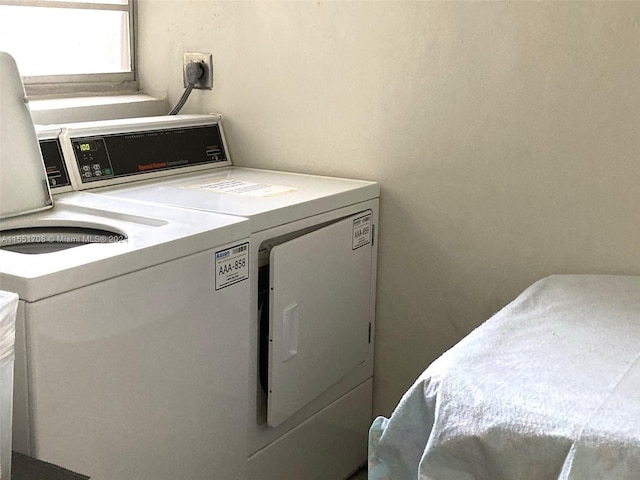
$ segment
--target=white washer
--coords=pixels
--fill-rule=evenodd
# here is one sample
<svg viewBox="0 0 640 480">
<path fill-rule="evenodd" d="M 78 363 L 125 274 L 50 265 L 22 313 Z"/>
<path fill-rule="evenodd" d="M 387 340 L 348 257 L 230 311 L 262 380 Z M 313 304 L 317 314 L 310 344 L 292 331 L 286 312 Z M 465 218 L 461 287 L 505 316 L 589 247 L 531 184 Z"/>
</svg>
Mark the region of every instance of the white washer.
<svg viewBox="0 0 640 480">
<path fill-rule="evenodd" d="M 54 205 L 51 210 L 2 220 L 0 242 L 0 288 L 19 293 L 15 365 L 14 442 L 15 450 L 90 476 L 94 480 L 242 479 L 246 477 L 246 397 L 248 345 L 248 268 L 227 272 L 229 258 L 248 260 L 248 222 L 237 217 L 178 209 L 77 192 L 56 194 L 56 189 L 71 190 L 58 149 L 58 159 L 46 164 L 50 185 L 54 187 Z M 55 129 L 48 133 L 54 157 L 57 146 Z M 44 243 L 45 239 L 63 242 L 54 246 Z M 71 233 L 69 227 L 92 229 Z M 99 239 L 113 241 L 102 244 L 88 243 Z M 47 142 L 45 131 L 39 141 Z"/>
<path fill-rule="evenodd" d="M 366 461 L 368 431 L 372 409 L 373 342 L 379 189 L 377 183 L 252 169 L 231 166 L 219 115 L 189 115 L 68 125 L 63 129 L 63 146 L 66 159 L 86 175 L 75 179 L 78 188 L 113 198 L 158 203 L 247 217 L 251 225 L 250 279 L 251 291 L 248 300 L 252 313 L 248 429 L 249 479 L 336 479 L 345 478 Z M 94 177 L 87 166 L 96 163 L 102 166 L 102 174 Z M 105 171 L 111 180 L 103 180 Z"/>
</svg>

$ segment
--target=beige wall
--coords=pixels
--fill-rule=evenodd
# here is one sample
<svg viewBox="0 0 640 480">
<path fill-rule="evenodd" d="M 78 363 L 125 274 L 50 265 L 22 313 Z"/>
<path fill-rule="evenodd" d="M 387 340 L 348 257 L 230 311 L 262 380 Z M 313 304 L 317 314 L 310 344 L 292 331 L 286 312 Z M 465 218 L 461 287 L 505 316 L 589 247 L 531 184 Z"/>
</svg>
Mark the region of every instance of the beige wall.
<svg viewBox="0 0 640 480">
<path fill-rule="evenodd" d="M 640 2 L 601 2 L 235 2 L 139 0 L 140 83 L 147 92 L 177 101 L 182 91 L 181 60 L 183 51 L 211 52 L 214 56 L 215 90 L 194 92 L 184 112 L 223 112 L 235 164 L 377 180 L 382 184 L 375 404 L 377 413 L 388 414 L 413 379 L 436 357 L 535 280 L 554 272 L 640 272 Z"/>
</svg>

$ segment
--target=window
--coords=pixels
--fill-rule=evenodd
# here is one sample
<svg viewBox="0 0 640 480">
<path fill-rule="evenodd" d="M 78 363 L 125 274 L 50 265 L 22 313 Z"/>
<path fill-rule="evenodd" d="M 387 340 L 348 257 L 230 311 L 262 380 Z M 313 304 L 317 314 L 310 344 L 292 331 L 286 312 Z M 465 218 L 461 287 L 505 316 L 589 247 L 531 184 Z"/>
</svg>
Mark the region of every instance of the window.
<svg viewBox="0 0 640 480">
<path fill-rule="evenodd" d="M 133 44 L 134 0 L 0 0 L 0 51 L 6 51 L 14 57 L 29 93 L 53 93 L 72 92 L 79 89 L 87 91 L 135 89 L 134 52 Z"/>
</svg>

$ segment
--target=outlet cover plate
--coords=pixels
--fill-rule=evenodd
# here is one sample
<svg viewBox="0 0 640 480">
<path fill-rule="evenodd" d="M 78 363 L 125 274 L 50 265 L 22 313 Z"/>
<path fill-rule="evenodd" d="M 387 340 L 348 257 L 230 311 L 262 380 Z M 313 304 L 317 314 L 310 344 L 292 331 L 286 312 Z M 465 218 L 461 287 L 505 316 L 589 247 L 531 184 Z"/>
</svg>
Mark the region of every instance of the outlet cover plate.
<svg viewBox="0 0 640 480">
<path fill-rule="evenodd" d="M 212 54 L 208 53 L 189 53 L 185 52 L 183 58 L 183 86 L 186 88 L 188 84 L 186 76 L 186 66 L 191 62 L 196 62 L 201 63 L 205 71 L 204 75 L 202 77 L 194 86 L 195 89 L 207 89 L 211 90 L 213 86 L 213 75 Z"/>
</svg>

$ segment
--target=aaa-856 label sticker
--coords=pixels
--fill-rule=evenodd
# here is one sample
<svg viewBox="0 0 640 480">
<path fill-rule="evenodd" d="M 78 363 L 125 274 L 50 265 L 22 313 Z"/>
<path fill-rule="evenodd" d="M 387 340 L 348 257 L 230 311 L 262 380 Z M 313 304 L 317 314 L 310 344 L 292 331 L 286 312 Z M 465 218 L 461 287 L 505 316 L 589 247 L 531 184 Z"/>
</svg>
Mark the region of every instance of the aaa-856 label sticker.
<svg viewBox="0 0 640 480">
<path fill-rule="evenodd" d="M 370 243 L 371 243 L 372 231 L 372 224 L 371 220 L 373 214 L 369 213 L 365 215 L 357 218 L 353 220 L 353 225 L 352 248 L 354 250 Z"/>
<path fill-rule="evenodd" d="M 215 289 L 219 290 L 249 278 L 249 242 L 216 252 L 215 257 Z"/>
</svg>

